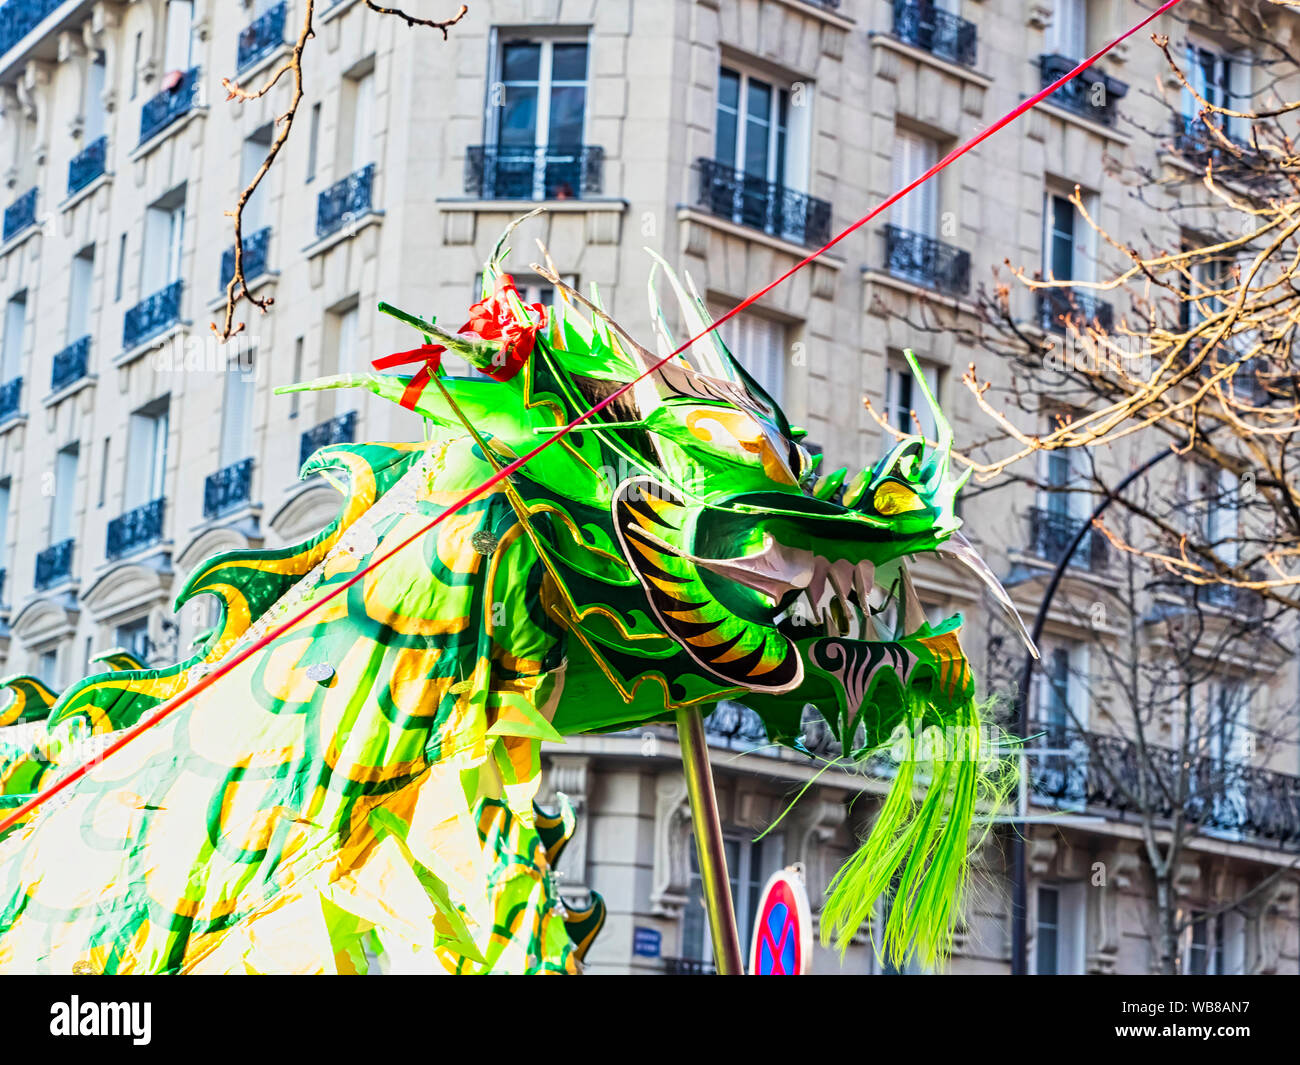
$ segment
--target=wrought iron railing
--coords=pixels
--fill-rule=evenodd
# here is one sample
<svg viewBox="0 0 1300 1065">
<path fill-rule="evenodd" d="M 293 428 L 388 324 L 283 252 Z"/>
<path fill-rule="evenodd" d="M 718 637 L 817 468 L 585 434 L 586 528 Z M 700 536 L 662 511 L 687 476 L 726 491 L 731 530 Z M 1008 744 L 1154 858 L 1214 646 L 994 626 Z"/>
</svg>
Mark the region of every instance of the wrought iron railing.
<svg viewBox="0 0 1300 1065">
<path fill-rule="evenodd" d="M 156 543 L 162 539 L 165 499 L 158 498 L 135 508 L 114 519 L 109 523 L 107 531 L 106 554 L 109 559 L 116 559 L 132 552 Z"/>
<path fill-rule="evenodd" d="M 604 148 L 592 145 L 563 145 L 544 147 L 520 146 L 480 146 L 468 147 L 465 164 L 464 185 L 466 194 L 483 199 L 556 200 L 585 198 L 602 193 Z"/>
<path fill-rule="evenodd" d="M 213 519 L 248 502 L 251 496 L 251 485 L 254 460 L 250 457 L 227 466 L 206 478 L 204 493 L 204 516 Z"/>
<path fill-rule="evenodd" d="M 14 47 L 49 15 L 59 7 L 63 0 L 7 0 L 0 9 L 0 56 Z"/>
<path fill-rule="evenodd" d="M 1178 581 L 1171 586 L 1174 592 L 1190 602 L 1198 602 L 1238 614 L 1259 615 L 1265 605 L 1263 596 L 1255 589 L 1239 587 L 1235 585 L 1218 583 L 1197 585 L 1184 581 Z"/>
<path fill-rule="evenodd" d="M 1067 321 L 1080 329 L 1091 327 L 1099 328 L 1108 333 L 1113 330 L 1114 322 L 1113 308 L 1111 304 L 1094 296 L 1090 292 L 1079 289 L 1052 287 L 1037 290 L 1039 326 L 1045 331 L 1064 335 L 1067 331 Z"/>
<path fill-rule="evenodd" d="M 51 375 L 51 388 L 53 392 L 58 392 L 84 378 L 87 374 L 89 353 L 92 337 L 87 335 L 69 344 L 54 356 Z"/>
<path fill-rule="evenodd" d="M 174 72 L 174 82 L 144 103 L 141 111 L 140 144 L 146 142 L 192 109 L 197 100 L 200 86 L 200 69 L 196 67 L 184 72 Z"/>
<path fill-rule="evenodd" d="M 243 239 L 243 268 L 244 276 L 249 282 L 267 272 L 269 242 L 271 235 L 271 227 L 267 226 L 256 231 Z M 221 288 L 225 288 L 233 277 L 235 272 L 235 250 L 233 246 L 223 252 L 221 268 Z"/>
<path fill-rule="evenodd" d="M 1069 544 L 1084 523 L 1082 519 L 1043 508 L 1036 507 L 1029 509 L 1030 527 L 1030 551 L 1035 557 L 1057 565 Z M 1109 565 L 1108 542 L 1104 535 L 1090 528 L 1084 535 L 1069 564 L 1095 571 L 1105 570 Z"/>
<path fill-rule="evenodd" d="M 970 253 L 927 236 L 892 225 L 884 227 L 886 242 L 886 265 L 891 274 L 949 293 L 958 294 L 968 292 L 970 285 Z"/>
<path fill-rule="evenodd" d="M 801 244 L 818 245 L 825 243 L 830 237 L 831 205 L 827 202 L 752 175 L 736 171 L 732 166 L 709 159 L 698 159 L 694 167 L 699 176 L 698 205 L 719 217 Z"/>
<path fill-rule="evenodd" d="M 83 189 L 106 172 L 107 139 L 105 135 L 93 140 L 80 152 L 72 158 L 69 164 L 68 187 L 67 191 L 70 196 Z"/>
<path fill-rule="evenodd" d="M 300 442 L 300 465 L 304 463 L 319 449 L 333 444 L 353 442 L 357 416 L 357 411 L 349 411 L 320 424 L 302 434 Z"/>
<path fill-rule="evenodd" d="M 72 537 L 51 545 L 37 554 L 35 566 L 35 586 L 37 590 L 43 590 L 69 579 L 71 575 L 75 541 Z"/>
<path fill-rule="evenodd" d="M 968 66 L 975 65 L 977 52 L 977 30 L 974 24 L 951 13 L 938 8 L 926 0 L 894 0 L 893 13 L 893 35 L 906 43 L 914 45 L 937 56 Z"/>
<path fill-rule="evenodd" d="M 769 739 L 763 721 L 756 712 L 742 703 L 724 701 L 719 703 L 704 721 L 706 740 L 718 746 L 724 746 L 738 751 L 776 755 L 791 748 L 778 746 Z M 820 755 L 839 756 L 841 749 L 821 714 L 810 706 L 805 711 L 801 724 L 801 741 L 807 751 Z"/>
<path fill-rule="evenodd" d="M 242 72 L 283 44 L 287 4 L 283 1 L 265 12 L 246 26 L 239 34 L 237 52 L 237 72 Z"/>
<path fill-rule="evenodd" d="M 670 957 L 663 957 L 664 975 L 716 975 L 716 967 L 714 963 L 693 959 Z"/>
<path fill-rule="evenodd" d="M 128 351 L 164 331 L 180 321 L 180 310 L 183 282 L 178 280 L 161 290 L 151 295 L 127 311 L 124 319 L 123 348 Z"/>
<path fill-rule="evenodd" d="M 36 216 L 37 188 L 33 187 L 17 199 L 5 209 L 3 220 L 3 240 L 7 241 L 29 227 L 35 224 Z"/>
<path fill-rule="evenodd" d="M 1128 90 L 1128 85 L 1093 68 L 1084 71 L 1055 91 L 1047 101 L 1104 125 L 1114 125 L 1117 117 L 1116 102 L 1124 97 Z M 1041 87 L 1045 88 L 1073 69 L 1077 64 L 1076 60 L 1057 54 L 1044 54 L 1039 57 Z"/>
<path fill-rule="evenodd" d="M 1300 777 L 1237 763 L 1231 759 L 1205 756 L 1197 752 L 1149 745 L 1142 749 L 1124 737 L 1103 735 L 1060 725 L 1049 725 L 1028 750 L 1029 778 L 1034 796 L 1049 803 L 1094 808 L 1123 817 L 1149 815 L 1158 822 L 1168 820 L 1178 807 L 1194 828 L 1234 834 L 1256 841 L 1266 841 L 1289 850 L 1300 850 Z M 1060 753 L 1040 753 L 1044 749 Z"/>
<path fill-rule="evenodd" d="M 1199 169 L 1203 170 L 1207 162 L 1212 162 L 1217 168 L 1231 173 L 1234 178 L 1257 172 L 1269 172 L 1271 165 L 1270 158 L 1262 154 L 1247 140 L 1228 128 L 1228 119 L 1218 115 L 1214 122 L 1216 128 L 1212 131 L 1202 117 L 1181 115 L 1175 118 L 1175 149 Z"/>
<path fill-rule="evenodd" d="M 373 188 L 375 165 L 369 164 L 320 193 L 318 200 L 316 232 L 318 237 L 322 238 L 335 233 L 357 218 L 369 212 L 373 207 Z"/>
<path fill-rule="evenodd" d="M 0 422 L 6 421 L 19 413 L 20 409 L 23 377 L 19 376 L 0 384 Z"/>
</svg>

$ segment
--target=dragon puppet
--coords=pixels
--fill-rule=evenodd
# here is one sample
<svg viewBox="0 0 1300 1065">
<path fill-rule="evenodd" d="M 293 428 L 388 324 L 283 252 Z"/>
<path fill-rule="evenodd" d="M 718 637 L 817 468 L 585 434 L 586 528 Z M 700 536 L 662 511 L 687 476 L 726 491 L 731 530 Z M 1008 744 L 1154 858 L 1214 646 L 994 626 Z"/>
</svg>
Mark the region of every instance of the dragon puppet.
<svg viewBox="0 0 1300 1065">
<path fill-rule="evenodd" d="M 213 973 L 381 971 L 575 973 L 604 916 L 602 901 L 571 910 L 560 899 L 550 870 L 574 823 L 566 803 L 554 815 L 537 806 L 542 744 L 580 733 L 620 730 L 741 699 L 761 717 L 772 740 L 798 749 L 805 707 L 818 708 L 850 763 L 860 764 L 911 734 L 947 737 L 919 753 L 906 744 L 867 838 L 830 885 L 821 920 L 842 949 L 888 898 L 882 948 L 894 958 L 941 959 L 952 941 L 979 804 L 995 800 L 1006 775 L 980 724 L 971 669 L 958 641 L 960 617 L 930 625 L 911 585 L 905 558 L 934 551 L 971 569 L 1018 623 L 1007 595 L 958 530 L 948 428 L 928 392 L 940 429 L 936 445 L 907 437 L 860 475 L 824 474 L 776 402 L 723 346 L 694 287 L 657 262 L 649 286 L 661 356 L 644 349 L 589 298 L 559 282 L 555 307 L 525 306 L 503 268 L 505 236 L 484 272 L 484 297 L 458 332 L 380 305 L 425 335 L 422 347 L 377 361 L 379 369 L 420 362 L 415 374 L 352 373 L 290 388 L 365 388 L 422 414 L 425 441 L 327 446 L 302 471 L 346 484 L 340 517 L 309 541 L 289 548 L 230 552 L 197 567 L 178 595 L 177 607 L 207 594 L 220 600 L 219 623 L 182 663 L 154 670 L 120 659 L 57 696 L 17 677 L 12 704 L 43 740 L 0 747 L 1 817 L 90 758 L 91 770 L 15 821 L 0 846 L 0 971 Z M 662 268 L 694 342 L 664 361 L 676 346 L 654 294 Z M 101 759 L 94 742 L 135 726 L 139 734 Z M 505 478 L 500 472 L 552 436 L 551 444 Z M 440 362 L 449 351 L 471 367 L 458 377 Z"/>
</svg>

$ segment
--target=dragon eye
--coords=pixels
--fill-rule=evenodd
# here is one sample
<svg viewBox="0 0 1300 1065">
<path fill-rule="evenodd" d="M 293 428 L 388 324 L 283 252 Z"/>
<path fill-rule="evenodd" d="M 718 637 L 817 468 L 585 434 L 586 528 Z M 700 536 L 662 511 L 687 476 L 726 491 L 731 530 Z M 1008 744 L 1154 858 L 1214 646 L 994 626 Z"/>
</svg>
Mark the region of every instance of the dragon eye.
<svg viewBox="0 0 1300 1065">
<path fill-rule="evenodd" d="M 925 505 L 921 499 L 912 489 L 893 481 L 886 481 L 876 489 L 873 499 L 874 508 L 879 514 L 889 516 L 925 509 Z"/>
</svg>

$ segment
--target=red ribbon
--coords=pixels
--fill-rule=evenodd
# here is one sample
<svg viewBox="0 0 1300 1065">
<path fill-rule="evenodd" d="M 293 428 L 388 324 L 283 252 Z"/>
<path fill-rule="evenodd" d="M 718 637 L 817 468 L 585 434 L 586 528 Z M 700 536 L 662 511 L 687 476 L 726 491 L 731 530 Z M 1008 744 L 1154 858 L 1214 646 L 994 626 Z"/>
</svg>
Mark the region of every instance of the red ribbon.
<svg viewBox="0 0 1300 1065">
<path fill-rule="evenodd" d="M 502 382 L 510 381 L 523 367 L 534 349 L 537 334 L 545 318 L 545 307 L 538 302 L 529 306 L 540 317 L 537 325 L 517 322 L 506 294 L 520 298 L 513 279 L 509 274 L 500 274 L 493 292 L 470 308 L 469 319 L 458 331 L 463 334 L 474 334 L 485 340 L 501 343 L 500 364 L 480 371 L 493 379 Z M 418 348 L 392 354 L 373 360 L 372 366 L 380 370 L 418 363 L 423 364 L 409 380 L 400 402 L 403 407 L 414 409 L 425 388 L 440 365 L 441 356 L 448 349 L 440 344 L 425 344 Z"/>
</svg>

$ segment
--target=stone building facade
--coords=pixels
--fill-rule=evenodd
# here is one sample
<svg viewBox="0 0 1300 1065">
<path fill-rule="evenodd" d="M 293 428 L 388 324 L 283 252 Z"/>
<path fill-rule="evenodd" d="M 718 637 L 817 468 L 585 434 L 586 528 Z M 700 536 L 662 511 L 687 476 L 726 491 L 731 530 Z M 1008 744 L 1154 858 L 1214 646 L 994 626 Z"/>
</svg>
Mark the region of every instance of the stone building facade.
<svg viewBox="0 0 1300 1065">
<path fill-rule="evenodd" d="M 0 268 L 5 314 L 0 379 L 0 654 L 6 672 L 34 672 L 57 688 L 84 674 L 95 651 L 121 644 L 156 662 L 176 656 L 210 620 L 202 609 L 173 617 L 168 604 L 195 564 L 219 550 L 296 542 L 326 522 L 338 505 L 332 487 L 296 480 L 300 459 L 325 442 L 412 437 L 420 428 L 408 414 L 364 392 L 273 396 L 277 385 L 347 369 L 411 344 L 405 328 L 373 312 L 378 300 L 454 317 L 471 299 L 481 266 L 507 222 L 544 202 L 548 210 L 516 233 L 514 274 L 539 300 L 551 294 L 529 268 L 538 237 L 573 283 L 598 282 L 609 310 L 635 335 L 652 336 L 645 292 L 649 247 L 691 273 L 711 303 L 728 310 L 1140 15 L 1120 0 L 641 0 L 478 0 L 445 44 L 439 34 L 376 15 L 358 0 L 319 0 L 304 69 L 307 93 L 288 146 L 244 216 L 247 276 L 270 312 L 240 307 L 246 330 L 229 346 L 215 343 L 234 238 L 225 212 L 260 163 L 291 96 L 287 78 L 258 101 L 226 101 L 223 76 L 254 88 L 284 60 L 304 15 L 304 0 L 7 0 L 0 8 L 0 157 L 7 189 Z M 1168 123 L 1161 56 L 1140 35 L 1105 58 L 1085 86 L 1038 107 L 724 327 L 728 342 L 837 466 L 856 469 L 877 459 L 888 438 L 858 400 L 865 394 L 899 427 L 920 400 L 899 353 L 913 346 L 963 442 L 992 433 L 960 378 L 972 357 L 945 325 L 973 315 L 975 294 L 1005 261 L 1085 281 L 1103 274 L 1105 254 L 1064 196 L 1077 184 L 1103 230 L 1177 235 L 1166 212 L 1133 196 L 1132 163 L 1178 166 L 1143 129 Z M 1050 615 L 1043 648 L 1059 682 L 1033 704 L 1050 717 L 1054 696 L 1072 703 L 1063 752 L 1028 759 L 1030 968 L 1066 972 L 1141 972 L 1153 966 L 1149 884 L 1139 826 L 1094 779 L 1077 734 L 1094 726 L 1124 744 L 1122 697 L 1091 686 L 1080 616 L 1062 606 Z M 672 731 L 656 728 L 575 740 L 549 754 L 547 786 L 577 804 L 580 830 L 563 863 L 566 892 L 601 891 L 611 917 L 590 958 L 592 971 L 700 972 L 710 967 L 681 773 Z M 802 862 L 814 899 L 869 822 L 875 785 L 835 768 L 824 772 L 774 831 L 756 840 L 817 768 L 804 757 L 766 750 L 742 707 L 724 707 L 709 725 L 743 933 L 761 882 L 783 864 Z M 1275 741 L 1237 760 L 1253 774 L 1189 851 L 1177 882 L 1181 910 L 1209 910 L 1258 886 L 1300 850 L 1295 661 L 1225 663 L 1246 681 Z M 973 499 L 963 512 L 971 536 L 1030 618 L 1061 545 L 1088 509 L 1085 492 L 1061 506 L 1024 488 Z M 1186 933 L 1182 961 L 1192 971 L 1297 971 L 1297 878 L 1289 874 Z M 1002 828 L 982 853 L 953 971 L 1007 972 L 1010 956 L 1009 885 Z M 1186 21 L 1157 27 L 1206 54 L 1207 83 L 1240 94 L 1251 63 L 1212 8 L 1187 0 Z M 999 651 L 979 593 L 922 564 L 917 587 L 937 616 L 964 611 L 967 651 L 981 674 Z M 818 950 L 817 971 L 881 972 L 865 940 L 840 958 Z M 1060 308 L 1012 286 L 1017 315 L 1050 333 Z M 1062 602 L 1096 600 L 1104 566 L 1071 567 Z M 1100 320 L 1125 313 L 1080 291 L 1077 304 Z M 981 375 L 1006 373 L 981 354 Z M 1100 459 L 1124 469 L 1130 453 Z"/>
</svg>

